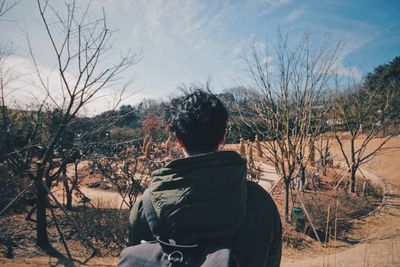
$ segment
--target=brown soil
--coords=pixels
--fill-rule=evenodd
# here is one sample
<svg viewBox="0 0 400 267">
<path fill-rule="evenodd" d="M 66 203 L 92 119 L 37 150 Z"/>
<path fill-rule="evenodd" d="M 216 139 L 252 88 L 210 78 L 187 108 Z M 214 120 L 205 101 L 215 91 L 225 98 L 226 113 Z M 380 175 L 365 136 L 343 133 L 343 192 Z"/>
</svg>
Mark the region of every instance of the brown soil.
<svg viewBox="0 0 400 267">
<path fill-rule="evenodd" d="M 337 247 L 332 246 L 322 249 L 308 251 L 294 255 L 288 255 L 283 258 L 282 266 L 367 266 L 400 266 L 400 174 L 399 170 L 400 162 L 400 135 L 390 141 L 379 154 L 363 168 L 373 174 L 383 181 L 385 188 L 383 203 L 380 208 L 368 216 L 366 216 L 356 222 L 353 230 L 347 235 L 360 243 L 355 245 L 341 244 Z M 381 140 L 374 139 L 368 149 L 372 149 L 378 145 Z M 338 151 L 336 146 L 335 150 Z"/>
</svg>

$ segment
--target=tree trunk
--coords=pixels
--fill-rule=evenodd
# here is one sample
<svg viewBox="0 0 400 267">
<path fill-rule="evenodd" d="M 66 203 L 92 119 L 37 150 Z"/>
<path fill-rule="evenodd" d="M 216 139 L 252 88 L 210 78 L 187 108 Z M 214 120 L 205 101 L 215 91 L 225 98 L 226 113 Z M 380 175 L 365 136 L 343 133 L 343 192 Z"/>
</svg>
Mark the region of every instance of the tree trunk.
<svg viewBox="0 0 400 267">
<path fill-rule="evenodd" d="M 289 221 L 289 193 L 290 179 L 289 179 L 286 177 L 284 178 L 285 182 L 285 217 L 286 221 Z"/>
<path fill-rule="evenodd" d="M 315 147 L 314 140 L 310 140 L 309 146 L 310 150 L 310 161 L 312 166 L 314 166 L 315 160 Z"/>
<path fill-rule="evenodd" d="M 357 169 L 356 169 L 353 164 L 353 166 L 351 168 L 351 174 L 350 172 L 351 177 L 350 181 L 351 187 L 351 192 L 354 193 L 356 192 L 356 173 Z"/>
<path fill-rule="evenodd" d="M 67 199 L 66 208 L 67 210 L 71 210 L 72 208 L 72 189 L 70 189 L 67 176 L 66 173 L 66 168 L 63 172 L 63 184 L 65 189 L 66 199 Z"/>
<path fill-rule="evenodd" d="M 64 182 L 67 184 L 66 191 L 66 199 L 67 197 L 66 208 L 68 210 L 72 210 L 72 190 L 67 190 L 68 186 L 68 181 Z"/>
<path fill-rule="evenodd" d="M 37 216 L 36 221 L 37 219 L 37 225 L 36 229 L 37 233 L 37 237 L 36 244 L 41 247 L 48 246 L 49 246 L 49 243 L 47 229 L 47 219 L 46 212 L 48 199 L 47 198 L 47 193 L 44 187 L 43 188 L 42 179 L 37 177 L 34 181 L 37 198 L 36 211 Z"/>
<path fill-rule="evenodd" d="M 306 182 L 306 178 L 305 167 L 302 163 L 301 165 L 301 186 L 300 191 L 304 191 Z"/>
<path fill-rule="evenodd" d="M 75 171 L 75 178 L 72 183 L 72 190 L 75 190 L 77 188 L 78 184 L 79 175 L 78 171 L 78 167 L 79 161 L 77 161 L 74 163 Z"/>
<path fill-rule="evenodd" d="M 324 157 L 321 159 L 322 167 L 323 175 L 326 176 L 327 174 L 327 159 L 328 158 Z"/>
</svg>

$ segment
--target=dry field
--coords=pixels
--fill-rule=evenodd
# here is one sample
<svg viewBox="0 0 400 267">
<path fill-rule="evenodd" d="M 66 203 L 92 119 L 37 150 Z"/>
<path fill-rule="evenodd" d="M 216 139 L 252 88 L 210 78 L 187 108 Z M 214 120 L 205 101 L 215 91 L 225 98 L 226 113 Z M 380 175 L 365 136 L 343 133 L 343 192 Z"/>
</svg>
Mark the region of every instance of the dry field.
<svg viewBox="0 0 400 267">
<path fill-rule="evenodd" d="M 385 196 L 382 204 L 380 208 L 368 216 L 364 217 L 356 222 L 354 229 L 349 234 L 352 239 L 360 241 L 357 245 L 349 245 L 341 244 L 336 247 L 332 246 L 324 248 L 317 245 L 298 251 L 291 249 L 284 251 L 284 256 L 282 260 L 282 266 L 400 266 L 400 174 L 399 170 L 400 164 L 400 137 L 396 137 L 389 142 L 379 154 L 375 158 L 365 165 L 363 169 L 367 176 L 376 176 L 375 178 L 382 180 L 385 186 Z M 56 258 L 41 256 L 36 257 L 12 259 L 0 258 L 0 266 L 74 266 L 69 263 L 60 261 Z M 102 258 L 98 257 L 90 260 L 86 265 L 91 266 L 114 266 L 119 259 L 115 257 Z M 94 199 L 106 197 L 97 190 L 85 189 L 85 193 L 94 198 Z M 115 201 L 116 203 L 120 202 L 117 195 L 112 192 L 108 192 L 106 199 Z M 334 146 L 333 151 L 335 156 L 335 160 L 341 160 L 339 154 L 338 148 Z M 379 140 L 374 140 L 369 148 L 370 150 L 379 143 Z M 77 260 L 83 262 L 85 258 L 81 258 Z M 75 266 L 80 265 L 79 262 L 75 262 Z M 267 171 L 271 170 L 266 167 Z"/>
<path fill-rule="evenodd" d="M 360 243 L 352 246 L 349 245 L 337 248 L 331 247 L 314 251 L 306 251 L 303 253 L 299 253 L 292 257 L 288 256 L 283 258 L 282 266 L 305 266 L 309 267 L 316 266 L 384 266 L 400 266 L 400 173 L 399 169 L 400 165 L 400 137 L 398 136 L 389 142 L 379 154 L 365 166 L 365 170 L 375 174 L 378 178 L 382 180 L 385 186 L 385 194 L 383 202 L 381 206 L 377 211 L 366 217 L 358 221 L 355 228 L 350 234 L 352 238 L 360 241 Z M 380 140 L 372 140 L 369 150 L 378 144 Z M 336 146 L 334 151 L 338 151 Z"/>
</svg>

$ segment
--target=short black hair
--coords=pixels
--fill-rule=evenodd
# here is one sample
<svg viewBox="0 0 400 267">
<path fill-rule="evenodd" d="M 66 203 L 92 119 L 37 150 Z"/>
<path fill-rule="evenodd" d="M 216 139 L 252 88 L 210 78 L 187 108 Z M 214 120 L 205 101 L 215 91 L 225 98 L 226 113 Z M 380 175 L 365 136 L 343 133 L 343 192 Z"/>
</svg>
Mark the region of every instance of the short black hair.
<svg viewBox="0 0 400 267">
<path fill-rule="evenodd" d="M 207 153 L 217 150 L 219 144 L 224 137 L 228 119 L 228 112 L 224 105 L 218 97 L 210 92 L 202 89 L 193 89 L 182 96 L 171 100 L 170 104 L 165 107 L 164 117 L 168 130 L 175 133 L 178 138 L 182 141 L 185 148 L 189 154 L 196 152 L 199 153 Z"/>
</svg>

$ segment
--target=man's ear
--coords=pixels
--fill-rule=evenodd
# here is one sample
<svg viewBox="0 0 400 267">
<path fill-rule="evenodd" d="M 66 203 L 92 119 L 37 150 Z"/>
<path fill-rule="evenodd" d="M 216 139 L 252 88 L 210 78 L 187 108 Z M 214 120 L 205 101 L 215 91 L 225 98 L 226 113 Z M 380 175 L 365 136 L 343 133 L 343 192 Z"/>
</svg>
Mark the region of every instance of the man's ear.
<svg viewBox="0 0 400 267">
<path fill-rule="evenodd" d="M 183 148 L 184 147 L 183 142 L 174 132 L 174 135 L 177 141 L 180 148 Z"/>
<path fill-rule="evenodd" d="M 225 128 L 225 132 L 220 142 L 219 142 L 217 150 L 219 151 L 223 149 L 227 135 L 227 131 L 228 132 Z"/>
<path fill-rule="evenodd" d="M 226 138 L 228 133 L 227 129 L 225 129 L 225 132 L 222 139 L 221 140 L 219 144 L 222 145 L 226 144 L 225 143 Z"/>
<path fill-rule="evenodd" d="M 179 146 L 183 152 L 183 153 L 185 156 L 186 157 L 190 156 L 186 150 L 184 146 L 183 142 L 174 132 L 174 134 Z"/>
</svg>

